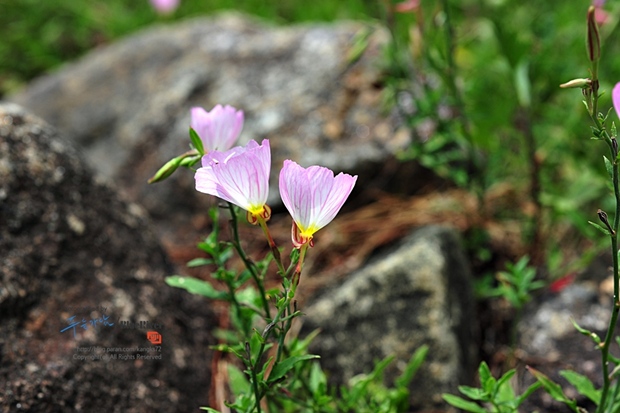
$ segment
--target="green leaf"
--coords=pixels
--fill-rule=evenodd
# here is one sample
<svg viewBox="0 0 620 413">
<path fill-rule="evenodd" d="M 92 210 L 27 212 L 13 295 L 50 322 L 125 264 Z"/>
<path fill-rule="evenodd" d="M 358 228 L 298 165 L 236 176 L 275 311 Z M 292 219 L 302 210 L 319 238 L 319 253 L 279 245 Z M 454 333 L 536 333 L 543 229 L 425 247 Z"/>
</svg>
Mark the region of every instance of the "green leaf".
<svg viewBox="0 0 620 413">
<path fill-rule="evenodd" d="M 367 48 L 369 43 L 368 41 L 371 31 L 367 28 L 355 34 L 354 38 L 351 45 L 346 58 L 348 64 L 353 64 L 359 60 Z"/>
<path fill-rule="evenodd" d="M 464 395 L 473 400 L 482 401 L 489 401 L 490 395 L 482 389 L 468 386 L 458 386 L 458 390 Z"/>
<path fill-rule="evenodd" d="M 233 394 L 236 395 L 247 394 L 251 392 L 252 390 L 250 382 L 247 380 L 246 376 L 242 371 L 232 364 L 228 362 L 227 366 L 227 370 L 229 381 L 230 388 Z"/>
<path fill-rule="evenodd" d="M 209 412 L 212 413 L 220 413 L 219 411 L 208 407 L 200 407 L 200 410 L 204 410 Z"/>
<path fill-rule="evenodd" d="M 281 361 L 274 366 L 267 380 L 267 383 L 273 383 L 281 378 L 289 371 L 293 368 L 295 364 L 301 361 L 320 358 L 318 355 L 305 354 L 307 355 L 294 356 Z"/>
<path fill-rule="evenodd" d="M 446 402 L 453 406 L 457 408 L 468 412 L 477 413 L 487 413 L 487 411 L 476 403 L 465 400 L 457 396 L 449 394 L 443 394 L 442 397 Z"/>
<path fill-rule="evenodd" d="M 610 235 L 611 235 L 609 231 L 605 228 L 594 222 L 590 221 L 588 221 L 588 223 L 596 228 L 604 234 L 609 236 Z"/>
<path fill-rule="evenodd" d="M 567 370 L 562 370 L 559 374 L 563 377 L 570 383 L 574 386 L 581 395 L 585 396 L 597 405 L 597 407 L 600 402 L 601 394 L 601 390 L 597 390 L 592 382 L 585 376 L 573 371 Z"/>
<path fill-rule="evenodd" d="M 515 369 L 512 369 L 508 371 L 498 380 L 497 385 L 498 388 L 504 385 L 505 384 L 515 375 L 516 371 Z"/>
<path fill-rule="evenodd" d="M 493 377 L 487 364 L 484 361 L 480 363 L 478 371 L 479 375 L 479 379 L 481 384 L 481 388 L 488 393 L 491 394 L 495 391 L 496 381 L 494 377 Z"/>
<path fill-rule="evenodd" d="M 170 286 L 184 289 L 193 294 L 204 296 L 211 299 L 226 299 L 229 294 L 217 290 L 208 282 L 191 277 L 186 277 L 177 275 L 165 277 L 165 282 Z"/>
<path fill-rule="evenodd" d="M 426 357 L 429 350 L 429 346 L 423 345 L 415 351 L 402 374 L 396 379 L 394 383 L 396 387 L 407 387 L 420 367 L 424 361 Z"/>
<path fill-rule="evenodd" d="M 514 406 L 515 410 L 519 406 L 536 390 L 542 386 L 542 384 L 541 383 L 537 381 L 528 387 L 516 400 L 516 405 Z"/>
<path fill-rule="evenodd" d="M 579 412 L 577 406 L 576 401 L 568 399 L 562 390 L 561 386 L 554 382 L 548 377 L 542 373 L 528 366 L 527 368 L 542 385 L 546 392 L 553 398 L 557 401 L 564 403 L 574 411 Z"/>
<path fill-rule="evenodd" d="M 606 169 L 610 179 L 613 179 L 613 168 L 612 164 L 609 159 L 605 156 L 603 156 L 605 164 Z"/>
<path fill-rule="evenodd" d="M 529 75 L 528 71 L 529 69 L 529 63 L 526 59 L 521 59 L 517 65 L 514 71 L 515 87 L 517 92 L 517 96 L 519 104 L 523 107 L 528 108 L 531 106 L 531 87 Z"/>
<path fill-rule="evenodd" d="M 498 381 L 496 387 L 496 394 L 492 396 L 496 401 L 507 402 L 515 399 L 514 391 L 509 381 L 515 374 L 517 370 L 513 369 L 505 373 Z"/>
<path fill-rule="evenodd" d="M 195 258 L 188 262 L 186 265 L 191 268 L 196 267 L 213 264 L 213 260 L 204 258 Z"/>
<path fill-rule="evenodd" d="M 211 243 L 208 238 L 204 241 L 206 242 L 201 242 L 197 244 L 197 247 L 201 250 L 214 257 L 217 253 L 216 244 Z"/>
<path fill-rule="evenodd" d="M 202 156 L 205 153 L 203 145 L 202 140 L 194 129 L 190 127 L 189 130 L 190 139 L 195 150 L 196 149 Z"/>
</svg>

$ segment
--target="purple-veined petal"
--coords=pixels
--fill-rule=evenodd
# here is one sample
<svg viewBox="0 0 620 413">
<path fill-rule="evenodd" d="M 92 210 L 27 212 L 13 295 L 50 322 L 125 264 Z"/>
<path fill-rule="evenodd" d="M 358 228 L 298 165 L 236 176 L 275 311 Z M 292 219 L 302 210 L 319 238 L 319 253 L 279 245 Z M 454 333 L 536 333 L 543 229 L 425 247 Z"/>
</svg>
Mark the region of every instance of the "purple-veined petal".
<svg viewBox="0 0 620 413">
<path fill-rule="evenodd" d="M 217 196 L 246 210 L 253 213 L 261 213 L 265 204 L 268 196 L 271 159 L 269 141 L 264 139 L 260 147 L 255 141 L 251 141 L 244 147 L 236 147 L 225 152 L 213 151 L 204 156 L 202 160 L 203 167 L 198 169 L 195 176 L 197 190 L 212 195 Z"/>
<path fill-rule="evenodd" d="M 313 234 L 333 220 L 351 192 L 356 181 L 357 177 L 341 173 L 335 177 L 332 171 L 327 168 L 316 166 L 312 166 L 308 168 L 303 168 L 294 162 L 286 160 L 280 174 L 279 182 L 281 198 L 285 206 L 293 218 L 302 236 L 311 238 Z"/>
</svg>

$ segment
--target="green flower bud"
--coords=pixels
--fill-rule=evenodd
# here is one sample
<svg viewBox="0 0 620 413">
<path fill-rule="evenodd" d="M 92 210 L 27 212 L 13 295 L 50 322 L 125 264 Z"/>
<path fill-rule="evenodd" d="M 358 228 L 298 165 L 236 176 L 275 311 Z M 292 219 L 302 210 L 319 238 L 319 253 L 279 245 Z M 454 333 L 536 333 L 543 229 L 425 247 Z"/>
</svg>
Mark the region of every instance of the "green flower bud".
<svg viewBox="0 0 620 413">
<path fill-rule="evenodd" d="M 592 82 L 591 83 L 591 79 L 585 78 L 577 78 L 579 79 L 574 79 L 560 85 L 561 88 L 585 88 L 590 86 Z"/>
<path fill-rule="evenodd" d="M 164 180 L 170 176 L 181 166 L 189 167 L 195 164 L 199 161 L 201 157 L 197 150 L 191 150 L 179 156 L 174 158 L 169 161 L 157 171 L 155 175 L 148 180 L 148 184 L 159 182 Z"/>
<path fill-rule="evenodd" d="M 595 16 L 595 6 L 590 6 L 588 10 L 587 21 L 587 32 L 586 45 L 587 49 L 588 57 L 591 62 L 594 62 L 599 60 L 601 54 L 600 45 L 600 37 L 598 27 Z"/>
</svg>

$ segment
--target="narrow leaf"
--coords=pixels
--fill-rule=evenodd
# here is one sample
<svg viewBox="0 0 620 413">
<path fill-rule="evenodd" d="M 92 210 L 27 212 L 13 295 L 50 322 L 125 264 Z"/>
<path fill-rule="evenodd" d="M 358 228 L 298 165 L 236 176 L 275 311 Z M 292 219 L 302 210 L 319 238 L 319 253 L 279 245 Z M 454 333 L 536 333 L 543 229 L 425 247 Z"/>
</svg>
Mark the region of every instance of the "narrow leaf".
<svg viewBox="0 0 620 413">
<path fill-rule="evenodd" d="M 578 412 L 576 401 L 568 399 L 562 390 L 561 386 L 554 382 L 548 377 L 542 373 L 528 366 L 526 367 L 542 385 L 549 395 L 557 401 L 564 403 L 574 411 Z"/>
<path fill-rule="evenodd" d="M 605 156 L 603 156 L 604 158 L 605 166 L 610 179 L 613 179 L 613 168 L 612 164 L 609 159 Z"/>
<path fill-rule="evenodd" d="M 191 277 L 186 277 L 177 275 L 165 277 L 165 282 L 170 286 L 184 289 L 193 294 L 204 296 L 211 299 L 225 299 L 228 295 L 227 293 L 216 290 L 210 283 Z"/>
<path fill-rule="evenodd" d="M 443 394 L 442 397 L 446 402 L 453 406 L 457 408 L 468 412 L 477 413 L 488 413 L 485 409 L 473 402 L 468 401 L 461 398 L 457 396 L 449 394 Z"/>
<path fill-rule="evenodd" d="M 537 381 L 528 387 L 516 400 L 516 404 L 515 409 L 519 406 L 535 391 L 543 385 L 541 383 Z"/>
<path fill-rule="evenodd" d="M 394 382 L 396 387 L 407 387 L 422 364 L 425 359 L 429 349 L 428 345 L 423 345 L 415 351 L 402 374 Z"/>
<path fill-rule="evenodd" d="M 301 361 L 320 358 L 318 355 L 304 354 L 306 355 L 295 356 L 291 357 L 280 362 L 275 365 L 271 372 L 267 381 L 269 383 L 273 383 L 281 378 L 289 371 L 293 368 L 295 364 Z"/>
<path fill-rule="evenodd" d="M 196 267 L 212 264 L 213 260 L 208 259 L 204 258 L 195 258 L 188 262 L 186 265 L 191 268 Z"/>
<path fill-rule="evenodd" d="M 236 395 L 245 394 L 251 392 L 251 386 L 244 373 L 239 369 L 232 364 L 227 364 L 227 371 L 229 378 L 229 383 L 232 393 Z"/>
<path fill-rule="evenodd" d="M 585 396 L 597 405 L 600 403 L 601 394 L 601 390 L 597 390 L 592 382 L 585 376 L 573 371 L 567 370 L 562 370 L 559 374 L 563 377 L 570 383 L 574 386 L 581 395 Z"/>
<path fill-rule="evenodd" d="M 594 222 L 590 221 L 588 221 L 588 223 L 596 228 L 604 234 L 609 236 L 610 235 L 611 235 L 609 231 L 605 228 Z"/>
<path fill-rule="evenodd" d="M 464 395 L 473 400 L 480 401 L 489 401 L 489 394 L 482 389 L 468 386 L 458 386 L 458 390 Z"/>
<path fill-rule="evenodd" d="M 189 130 L 190 139 L 192 143 L 194 149 L 195 149 L 202 155 L 204 155 L 204 149 L 203 144 L 201 139 L 193 128 L 190 127 Z"/>
<path fill-rule="evenodd" d="M 492 375 L 490 370 L 487 364 L 484 361 L 480 363 L 478 371 L 479 373 L 479 378 L 482 389 L 491 395 L 495 391 L 496 385 L 496 379 Z"/>
</svg>

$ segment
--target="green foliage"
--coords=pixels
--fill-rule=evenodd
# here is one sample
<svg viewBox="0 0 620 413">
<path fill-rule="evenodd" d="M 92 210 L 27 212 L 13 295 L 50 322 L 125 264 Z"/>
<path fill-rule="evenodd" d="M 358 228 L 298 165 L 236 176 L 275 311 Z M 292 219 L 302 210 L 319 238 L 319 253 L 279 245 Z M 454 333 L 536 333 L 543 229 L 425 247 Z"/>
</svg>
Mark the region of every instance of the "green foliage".
<svg viewBox="0 0 620 413">
<path fill-rule="evenodd" d="M 480 387 L 478 388 L 467 386 L 459 386 L 459 391 L 470 400 L 465 399 L 461 397 L 449 394 L 445 394 L 442 396 L 446 402 L 455 407 L 468 412 L 479 413 L 510 413 L 517 412 L 519 407 L 526 399 L 532 393 L 541 386 L 541 383 L 537 382 L 528 387 L 521 395 L 516 396 L 510 384 L 510 380 L 515 374 L 517 370 L 511 369 L 498 379 L 493 377 L 487 364 L 483 361 L 479 367 L 478 371 L 479 375 Z"/>
<path fill-rule="evenodd" d="M 329 21 L 336 19 L 366 19 L 380 16 L 380 4 L 361 0 L 316 0 L 310 4 L 293 0 L 272 1 L 256 0 L 182 0 L 178 9 L 173 15 L 164 17 L 158 16 L 147 0 L 105 0 L 85 1 L 63 0 L 48 1 L 28 0 L 0 0 L 0 66 L 0 97 L 7 92 L 15 89 L 32 78 L 59 66 L 63 63 L 74 59 L 90 50 L 150 25 L 203 15 L 208 15 L 224 10 L 232 10 L 249 13 L 280 23 L 316 20 Z"/>
<path fill-rule="evenodd" d="M 568 398 L 564 393 L 561 386 L 550 379 L 550 378 L 539 371 L 538 371 L 530 367 L 528 369 L 551 397 L 555 400 L 567 405 L 570 409 L 577 413 L 586 413 L 588 411 L 578 406 L 575 400 Z M 568 375 L 572 379 L 576 379 L 580 384 L 580 389 L 586 389 L 590 395 L 593 395 L 592 389 L 587 388 L 587 384 L 586 386 L 582 380 L 586 378 L 582 376 L 579 380 L 576 375 Z M 600 393 L 598 397 L 600 398 Z"/>
<path fill-rule="evenodd" d="M 220 241 L 219 208 L 213 208 L 208 212 L 213 221 L 213 230 L 197 247 L 209 257 L 192 259 L 187 266 L 217 266 L 211 274 L 212 278 L 226 285 L 226 291 L 221 291 L 210 282 L 194 278 L 175 275 L 165 279 L 169 285 L 209 299 L 222 300 L 229 303 L 232 329 L 228 330 L 216 330 L 215 335 L 224 342 L 213 347 L 214 350 L 234 355 L 243 366 L 243 370 L 232 364 L 228 364 L 229 386 L 233 400 L 226 405 L 238 412 L 263 412 L 259 406 L 263 402 L 269 406 L 269 411 L 297 413 L 336 413 L 350 411 L 361 413 L 392 413 L 407 412 L 409 408 L 409 384 L 426 357 L 429 347 L 423 346 L 414 353 L 399 377 L 395 379 L 393 386 L 386 386 L 383 377 L 386 367 L 394 360 L 391 356 L 377 363 L 372 373 L 355 376 L 347 385 L 338 389 L 328 384 L 327 378 L 318 361 L 319 356 L 308 353 L 308 347 L 319 331 L 314 332 L 304 339 L 293 337 L 285 341 L 293 319 L 301 315 L 294 302 L 295 292 L 295 277 L 290 274 L 300 257 L 298 249 L 290 253 L 291 265 L 282 275 L 282 288 L 265 291 L 262 281 L 269 265 L 273 258 L 270 254 L 261 261 L 249 261 L 241 247 L 236 229 L 238 208 L 229 205 L 234 236 L 232 241 Z M 236 250 L 247 268 L 242 271 L 227 270 L 227 264 Z M 273 297 L 276 313 L 272 316 L 267 297 Z M 210 407 L 201 408 L 212 413 L 218 412 Z"/>
<path fill-rule="evenodd" d="M 531 292 L 544 286 L 544 282 L 539 280 L 535 282 L 536 269 L 528 265 L 529 257 L 522 257 L 516 264 L 506 263 L 506 271 L 499 272 L 496 277 L 498 283 L 497 287 L 492 285 L 489 278 L 483 278 L 482 282 L 478 283 L 476 290 L 478 295 L 483 298 L 498 297 L 502 297 L 508 301 L 514 309 L 520 310 L 525 304 L 531 300 Z"/>
<path fill-rule="evenodd" d="M 537 209 L 533 217 L 517 209 L 501 211 L 506 216 L 514 217 L 522 222 L 524 243 L 532 246 L 531 257 L 536 250 L 556 256 L 571 247 L 583 250 L 582 237 L 594 239 L 593 250 L 600 251 L 603 247 L 593 227 L 587 224 L 592 215 L 592 209 L 609 207 L 600 203 L 600 194 L 604 187 L 604 171 L 598 163 L 601 155 L 599 148 L 586 148 L 587 131 L 584 126 L 587 116 L 575 102 L 580 96 L 580 90 L 562 90 L 559 85 L 572 78 L 589 76 L 584 50 L 585 20 L 588 4 L 578 5 L 557 0 L 542 3 L 535 0 L 467 1 L 425 0 L 418 12 L 394 15 L 390 27 L 393 43 L 386 53 L 384 68 L 386 75 L 385 103 L 391 107 L 396 107 L 411 130 L 413 144 L 400 155 L 404 159 L 415 159 L 439 174 L 478 194 L 481 204 L 488 190 L 498 183 L 523 191 L 523 200 L 529 199 Z M 587 250 L 582 257 L 556 259 L 547 267 L 552 278 L 586 265 L 595 254 Z M 575 229 L 570 238 L 564 236 L 562 243 L 548 231 L 569 226 Z M 618 74 L 615 60 L 602 58 L 599 70 Z M 601 37 L 618 38 L 615 21 L 601 28 Z M 606 42 L 605 47 L 617 49 L 619 44 Z M 610 101 L 605 93 L 600 100 L 606 104 Z M 600 88 L 608 90 L 610 85 L 602 83 Z M 618 10 L 608 2 L 605 8 Z"/>
</svg>

